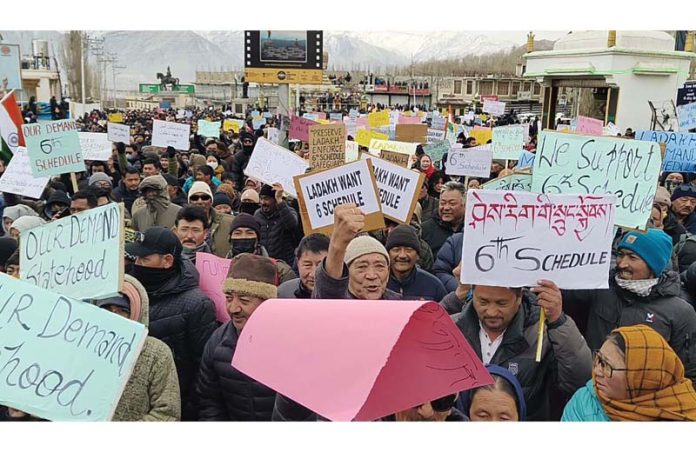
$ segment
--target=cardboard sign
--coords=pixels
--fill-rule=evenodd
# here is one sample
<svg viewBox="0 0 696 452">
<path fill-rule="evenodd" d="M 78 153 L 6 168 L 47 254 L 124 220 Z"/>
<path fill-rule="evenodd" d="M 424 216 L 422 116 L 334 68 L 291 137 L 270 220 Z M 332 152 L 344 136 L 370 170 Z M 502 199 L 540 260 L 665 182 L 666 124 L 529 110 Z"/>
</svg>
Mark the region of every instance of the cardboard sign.
<svg viewBox="0 0 696 452">
<path fill-rule="evenodd" d="M 190 125 L 158 120 L 154 120 L 153 122 L 152 145 L 165 148 L 171 146 L 179 150 L 189 150 L 190 144 L 189 140 L 190 132 Z"/>
<path fill-rule="evenodd" d="M 492 143 L 493 157 L 497 159 L 512 160 L 517 159 L 523 147 L 524 141 L 524 131 L 522 126 L 518 125 L 512 125 L 510 126 L 496 127 L 492 129 Z M 477 140 L 479 145 L 486 143 L 481 142 Z"/>
<path fill-rule="evenodd" d="M 485 100 L 483 103 L 483 111 L 488 113 L 493 116 L 500 116 L 504 115 L 506 102 L 502 102 L 490 100 Z"/>
<path fill-rule="evenodd" d="M 107 138 L 109 142 L 116 143 L 123 143 L 126 145 L 130 144 L 130 126 L 113 123 L 109 122 L 107 125 Z"/>
<path fill-rule="evenodd" d="M 231 263 L 231 259 L 221 258 L 212 254 L 196 252 L 196 268 L 199 274 L 199 288 L 214 302 L 217 320 L 223 323 L 231 320 L 226 305 L 226 297 L 222 289 Z"/>
<path fill-rule="evenodd" d="M 604 122 L 598 119 L 582 116 L 578 116 L 576 121 L 576 125 L 575 132 L 581 134 L 586 135 L 599 136 L 603 136 Z"/>
<path fill-rule="evenodd" d="M 239 133 L 241 129 L 244 125 L 244 121 L 243 120 L 231 119 L 225 119 L 223 122 L 223 131 L 227 132 L 231 131 L 235 133 Z"/>
<path fill-rule="evenodd" d="M 428 145 L 423 148 L 425 154 L 429 156 L 433 162 L 441 161 L 445 153 L 448 153 L 450 149 L 450 143 L 447 141 L 442 141 Z"/>
<path fill-rule="evenodd" d="M 427 143 L 428 126 L 425 124 L 398 124 L 395 126 L 396 134 L 396 141 L 415 143 Z"/>
<path fill-rule="evenodd" d="M 552 279 L 560 289 L 584 289 L 607 288 L 613 236 L 616 195 L 560 195 L 471 189 L 467 193 L 467 197 L 461 269 L 461 283 L 508 287 L 536 286 L 540 279 Z"/>
<path fill-rule="evenodd" d="M 291 118 L 289 133 L 289 139 L 298 139 L 304 142 L 309 142 L 309 127 L 317 124 L 316 122 L 302 117 L 295 116 Z"/>
<path fill-rule="evenodd" d="M 74 120 L 62 120 L 22 125 L 22 130 L 30 160 L 33 176 L 40 177 L 58 175 L 71 172 L 80 172 L 85 170 L 85 166 L 78 133 L 79 127 Z"/>
<path fill-rule="evenodd" d="M 476 138 L 478 145 L 482 145 L 487 144 L 488 140 L 492 140 L 492 135 L 493 133 L 491 128 L 487 127 L 476 126 L 469 132 L 469 136 Z"/>
<path fill-rule="evenodd" d="M 401 153 L 410 156 L 415 154 L 417 146 L 417 143 L 405 142 L 382 140 L 372 139 L 369 144 L 369 148 L 371 152 L 378 152 L 384 150 Z"/>
<path fill-rule="evenodd" d="M 517 169 L 520 169 L 532 167 L 534 164 L 535 154 L 525 150 L 523 150 L 518 158 L 518 162 L 516 166 Z"/>
<path fill-rule="evenodd" d="M 310 126 L 309 133 L 310 167 L 313 171 L 328 169 L 340 166 L 345 163 L 345 126 L 342 124 L 330 124 L 328 125 L 318 125 Z"/>
<path fill-rule="evenodd" d="M 635 139 L 639 140 L 666 144 L 666 151 L 663 164 L 663 171 L 668 172 L 696 172 L 696 133 L 681 133 L 658 131 L 636 131 Z"/>
<path fill-rule="evenodd" d="M 358 130 L 355 136 L 355 141 L 361 146 L 365 147 L 369 147 L 372 140 L 377 140 L 384 141 L 388 140 L 389 136 L 385 134 L 377 132 L 365 130 Z"/>
<path fill-rule="evenodd" d="M 90 299 L 103 298 L 116 295 L 121 289 L 124 269 L 124 219 L 123 204 L 111 203 L 100 207 L 88 210 L 23 232 L 20 237 L 20 279 L 45 289 L 78 299 Z"/>
<path fill-rule="evenodd" d="M 428 129 L 427 133 L 426 142 L 429 144 L 440 142 L 444 140 L 446 135 L 446 131 L 442 130 Z"/>
<path fill-rule="evenodd" d="M 148 334 L 147 329 L 143 324 L 125 319 L 104 309 L 48 291 L 0 273 L 0 316 L 0 341 L 2 348 L 0 355 L 0 403 L 44 419 L 55 421 L 109 421 L 112 417 Z"/>
<path fill-rule="evenodd" d="M 220 134 L 221 122 L 219 121 L 213 122 L 201 119 L 197 121 L 198 135 L 205 137 L 219 138 Z"/>
<path fill-rule="evenodd" d="M 254 379 L 332 421 L 370 421 L 464 390 L 492 383 L 492 379 L 468 342 L 441 306 L 432 301 L 381 300 L 373 302 L 362 300 L 273 300 L 264 301 L 253 313 L 240 335 L 232 366 Z"/>
<path fill-rule="evenodd" d="M 345 163 L 349 163 L 355 161 L 359 159 L 359 146 L 357 142 L 353 141 L 345 141 L 345 145 L 346 149 L 345 154 Z"/>
<path fill-rule="evenodd" d="M 372 166 L 370 160 L 359 160 L 339 167 L 318 172 L 294 177 L 295 188 L 299 196 L 300 211 L 305 234 L 320 232 L 328 235 L 333 228 L 335 207 L 342 204 L 355 203 L 366 214 L 364 232 L 370 231 L 384 227 L 384 218 L 382 213 Z"/>
<path fill-rule="evenodd" d="M 425 174 L 417 171 L 410 170 L 381 159 L 362 153 L 361 158 L 371 160 L 376 182 L 379 192 L 383 216 L 399 223 L 409 224 L 413 215 Z"/>
<path fill-rule="evenodd" d="M 79 132 L 79 139 L 84 159 L 88 161 L 106 161 L 112 156 L 112 142 L 108 139 L 108 135 L 105 133 L 101 133 Z"/>
<path fill-rule="evenodd" d="M 18 147 L 0 179 L 0 193 L 11 193 L 36 199 L 40 198 L 50 178 L 51 177 L 34 177 L 31 170 L 30 160 L 27 151 L 25 147 Z"/>
<path fill-rule="evenodd" d="M 451 175 L 477 177 L 486 178 L 490 177 L 490 173 L 493 155 L 490 147 L 479 146 L 474 148 L 462 149 L 452 148 L 449 153 L 446 170 L 446 175 Z"/>
<path fill-rule="evenodd" d="M 269 185 L 276 183 L 280 183 L 286 192 L 297 198 L 297 194 L 293 180 L 293 176 L 304 174 L 310 166 L 308 162 L 292 152 L 282 147 L 278 146 L 263 138 L 259 138 L 257 141 L 246 168 L 243 174 L 261 181 Z"/>
<path fill-rule="evenodd" d="M 379 157 L 386 161 L 394 164 L 403 168 L 408 168 L 411 159 L 409 155 L 397 152 L 385 150 L 381 150 L 379 153 Z"/>
<path fill-rule="evenodd" d="M 124 121 L 124 117 L 122 113 L 112 113 L 107 115 L 108 122 L 119 123 L 123 123 Z"/>
<path fill-rule="evenodd" d="M 643 230 L 650 215 L 662 163 L 658 144 L 644 141 L 605 137 L 589 137 L 581 135 L 542 131 L 539 136 L 532 181 L 532 191 L 539 193 L 562 194 L 615 194 L 617 198 L 616 225 Z"/>
<path fill-rule="evenodd" d="M 388 126 L 390 123 L 389 119 L 390 117 L 390 110 L 382 110 L 384 111 L 370 113 L 368 116 L 368 123 L 370 128 L 375 128 L 383 126 Z"/>
<path fill-rule="evenodd" d="M 691 129 L 696 128 L 696 102 L 676 107 L 679 127 L 679 131 L 683 132 L 687 132 Z"/>
<path fill-rule="evenodd" d="M 519 174 L 513 174 L 506 176 L 497 178 L 485 183 L 481 187 L 482 189 L 491 190 L 518 191 L 523 191 L 528 192 L 531 190 L 532 180 L 532 175 L 528 173 L 521 173 Z"/>
</svg>

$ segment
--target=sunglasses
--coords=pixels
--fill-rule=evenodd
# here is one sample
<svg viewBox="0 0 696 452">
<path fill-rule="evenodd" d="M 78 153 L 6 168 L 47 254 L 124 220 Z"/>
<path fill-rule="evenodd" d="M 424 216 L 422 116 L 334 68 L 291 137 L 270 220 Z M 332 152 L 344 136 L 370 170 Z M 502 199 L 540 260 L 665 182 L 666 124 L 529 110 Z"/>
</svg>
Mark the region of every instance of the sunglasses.
<svg viewBox="0 0 696 452">
<path fill-rule="evenodd" d="M 443 412 L 447 411 L 453 407 L 457 398 L 457 394 L 451 394 L 453 395 L 448 395 L 430 402 L 431 406 L 433 410 L 439 412 Z"/>
<path fill-rule="evenodd" d="M 211 200 L 211 197 L 207 195 L 193 195 L 188 199 L 191 201 L 197 201 L 201 200 L 203 201 L 207 201 Z"/>
</svg>

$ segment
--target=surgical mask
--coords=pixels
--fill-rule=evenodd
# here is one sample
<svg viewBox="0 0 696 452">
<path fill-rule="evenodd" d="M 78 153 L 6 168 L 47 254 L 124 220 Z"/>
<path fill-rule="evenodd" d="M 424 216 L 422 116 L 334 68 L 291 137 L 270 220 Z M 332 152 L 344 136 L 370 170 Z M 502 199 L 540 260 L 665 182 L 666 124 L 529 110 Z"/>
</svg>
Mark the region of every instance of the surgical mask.
<svg viewBox="0 0 696 452">
<path fill-rule="evenodd" d="M 257 239 L 232 239 L 231 244 L 232 254 L 235 256 L 244 253 L 254 253 L 256 249 L 257 245 Z"/>
<path fill-rule="evenodd" d="M 218 166 L 219 164 L 216 162 L 207 162 L 207 165 L 211 167 L 214 171 Z"/>
<path fill-rule="evenodd" d="M 132 162 L 136 161 L 137 159 L 136 155 L 134 154 L 128 154 L 126 158 L 127 158 L 127 161 Z"/>
</svg>

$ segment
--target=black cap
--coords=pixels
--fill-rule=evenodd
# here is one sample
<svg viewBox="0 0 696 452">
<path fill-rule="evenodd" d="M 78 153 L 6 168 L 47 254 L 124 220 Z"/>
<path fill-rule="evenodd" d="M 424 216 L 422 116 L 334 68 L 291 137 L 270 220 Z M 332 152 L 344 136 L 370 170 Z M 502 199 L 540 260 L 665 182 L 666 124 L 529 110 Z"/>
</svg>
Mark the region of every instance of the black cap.
<svg viewBox="0 0 696 452">
<path fill-rule="evenodd" d="M 142 257 L 154 254 L 158 254 L 162 255 L 171 254 L 176 258 L 180 256 L 182 252 L 182 246 L 178 238 L 171 230 L 158 226 L 147 229 L 144 233 L 137 233 L 135 241 L 130 243 L 126 243 L 125 248 L 127 254 L 136 257 Z"/>
</svg>

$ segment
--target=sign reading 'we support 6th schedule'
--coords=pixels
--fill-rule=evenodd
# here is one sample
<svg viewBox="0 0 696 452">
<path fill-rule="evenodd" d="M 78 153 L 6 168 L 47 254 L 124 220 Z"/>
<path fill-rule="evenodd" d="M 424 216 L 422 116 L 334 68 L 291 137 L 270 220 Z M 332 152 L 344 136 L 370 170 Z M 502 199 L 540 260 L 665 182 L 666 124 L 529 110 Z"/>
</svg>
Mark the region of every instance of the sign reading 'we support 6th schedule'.
<svg viewBox="0 0 696 452">
<path fill-rule="evenodd" d="M 28 124 L 21 126 L 30 160 L 33 175 L 37 177 L 50 176 L 73 172 L 80 172 L 85 170 L 85 166 L 78 132 L 79 128 L 75 120 L 62 120 L 42 123 Z"/>
</svg>

